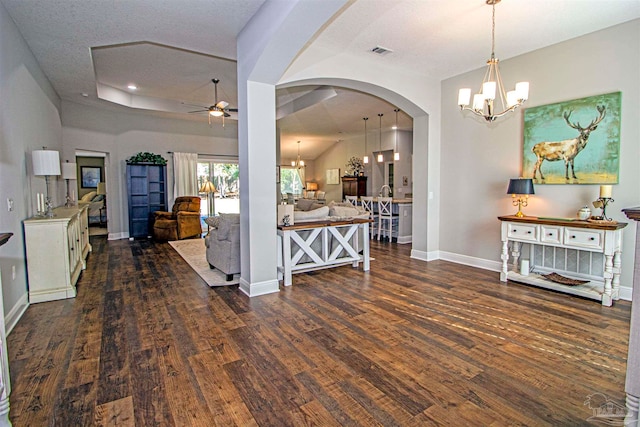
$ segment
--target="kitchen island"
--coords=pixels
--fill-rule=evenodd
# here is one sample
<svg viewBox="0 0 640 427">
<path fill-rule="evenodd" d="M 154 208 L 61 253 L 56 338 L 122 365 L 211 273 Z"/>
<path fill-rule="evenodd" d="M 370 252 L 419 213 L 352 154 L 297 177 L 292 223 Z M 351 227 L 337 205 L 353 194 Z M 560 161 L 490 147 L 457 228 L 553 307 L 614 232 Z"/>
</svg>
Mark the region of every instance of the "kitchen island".
<svg viewBox="0 0 640 427">
<path fill-rule="evenodd" d="M 412 198 L 392 198 L 392 213 L 394 217 L 392 238 L 395 239 L 398 244 L 406 244 L 412 242 Z M 373 197 L 374 214 L 377 214 L 377 197 Z M 374 234 L 377 234 L 377 222 L 374 229 Z"/>
</svg>

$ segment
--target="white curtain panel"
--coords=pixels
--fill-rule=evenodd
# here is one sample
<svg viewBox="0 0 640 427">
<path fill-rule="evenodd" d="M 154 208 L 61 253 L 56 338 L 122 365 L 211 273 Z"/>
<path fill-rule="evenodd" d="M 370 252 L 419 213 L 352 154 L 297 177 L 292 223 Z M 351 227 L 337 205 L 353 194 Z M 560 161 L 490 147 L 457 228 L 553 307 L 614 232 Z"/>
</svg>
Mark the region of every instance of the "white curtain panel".
<svg viewBox="0 0 640 427">
<path fill-rule="evenodd" d="M 305 169 L 304 167 L 300 167 L 296 169 L 301 182 L 302 188 L 302 193 L 304 190 L 304 186 L 306 185 L 305 176 Z"/>
<path fill-rule="evenodd" d="M 174 197 L 185 196 L 198 196 L 197 169 L 198 153 L 183 153 L 173 152 L 173 159 L 174 181 Z"/>
</svg>

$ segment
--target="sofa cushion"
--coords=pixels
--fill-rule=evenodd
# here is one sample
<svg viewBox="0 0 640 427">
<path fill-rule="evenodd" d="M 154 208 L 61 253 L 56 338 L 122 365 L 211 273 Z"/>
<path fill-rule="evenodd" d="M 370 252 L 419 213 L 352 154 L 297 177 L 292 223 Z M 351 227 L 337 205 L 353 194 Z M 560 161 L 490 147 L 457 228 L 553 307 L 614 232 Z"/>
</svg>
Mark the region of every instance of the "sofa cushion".
<svg viewBox="0 0 640 427">
<path fill-rule="evenodd" d="M 329 214 L 329 206 L 322 206 L 320 208 L 308 211 L 294 211 L 294 223 L 303 222 L 322 220 L 327 218 Z"/>
<path fill-rule="evenodd" d="M 312 205 L 317 202 L 313 199 L 299 199 L 297 202 L 296 207 L 301 211 L 307 211 L 311 210 L 312 206 Z"/>
<path fill-rule="evenodd" d="M 335 205 L 330 208 L 329 213 L 330 216 L 341 217 L 354 217 L 360 215 L 359 211 L 356 207 L 338 206 Z"/>
<path fill-rule="evenodd" d="M 229 236 L 232 226 L 240 223 L 240 215 L 236 214 L 220 213 L 220 219 L 218 225 L 218 240 L 228 240 Z"/>
<path fill-rule="evenodd" d="M 91 201 L 97 194 L 97 192 L 95 191 L 89 191 L 91 192 L 87 193 L 81 197 L 80 201 L 83 202 L 91 202 Z"/>
</svg>

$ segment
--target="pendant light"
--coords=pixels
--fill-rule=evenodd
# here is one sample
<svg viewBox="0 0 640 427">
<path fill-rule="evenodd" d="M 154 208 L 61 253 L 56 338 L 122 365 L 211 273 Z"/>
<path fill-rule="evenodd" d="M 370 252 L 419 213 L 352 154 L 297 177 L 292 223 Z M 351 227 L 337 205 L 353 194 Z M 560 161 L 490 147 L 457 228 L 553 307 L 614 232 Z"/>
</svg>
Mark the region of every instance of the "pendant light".
<svg viewBox="0 0 640 427">
<path fill-rule="evenodd" d="M 364 135 L 365 143 L 365 154 L 363 158 L 363 162 L 364 164 L 368 164 L 369 163 L 369 159 L 367 145 L 367 125 L 368 117 L 363 118 L 363 119 L 365 127 Z"/>
<path fill-rule="evenodd" d="M 394 161 L 398 161 L 400 160 L 400 156 L 398 150 L 398 115 L 399 109 L 394 109 L 396 115 L 395 119 L 395 138 L 394 157 Z"/>
<path fill-rule="evenodd" d="M 384 158 L 381 148 L 381 123 L 383 114 L 381 113 L 378 114 L 379 118 L 379 152 L 377 156 L 377 162 L 379 163 L 383 162 Z"/>
<path fill-rule="evenodd" d="M 297 157 L 296 160 L 291 162 L 292 167 L 293 167 L 297 169 L 303 168 L 305 165 L 303 160 L 301 160 L 300 153 L 300 142 L 302 141 L 297 141 L 298 147 Z"/>
</svg>

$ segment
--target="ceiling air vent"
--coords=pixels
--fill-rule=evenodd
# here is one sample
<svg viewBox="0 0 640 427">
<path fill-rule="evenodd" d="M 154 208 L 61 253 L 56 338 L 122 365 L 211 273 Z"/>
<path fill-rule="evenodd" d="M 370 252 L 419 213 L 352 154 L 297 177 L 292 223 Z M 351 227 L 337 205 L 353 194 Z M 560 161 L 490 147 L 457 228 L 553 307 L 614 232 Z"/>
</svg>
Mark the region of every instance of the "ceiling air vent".
<svg viewBox="0 0 640 427">
<path fill-rule="evenodd" d="M 379 46 L 377 46 L 372 49 L 371 48 L 371 52 L 382 56 L 393 52 L 392 50 Z"/>
</svg>

